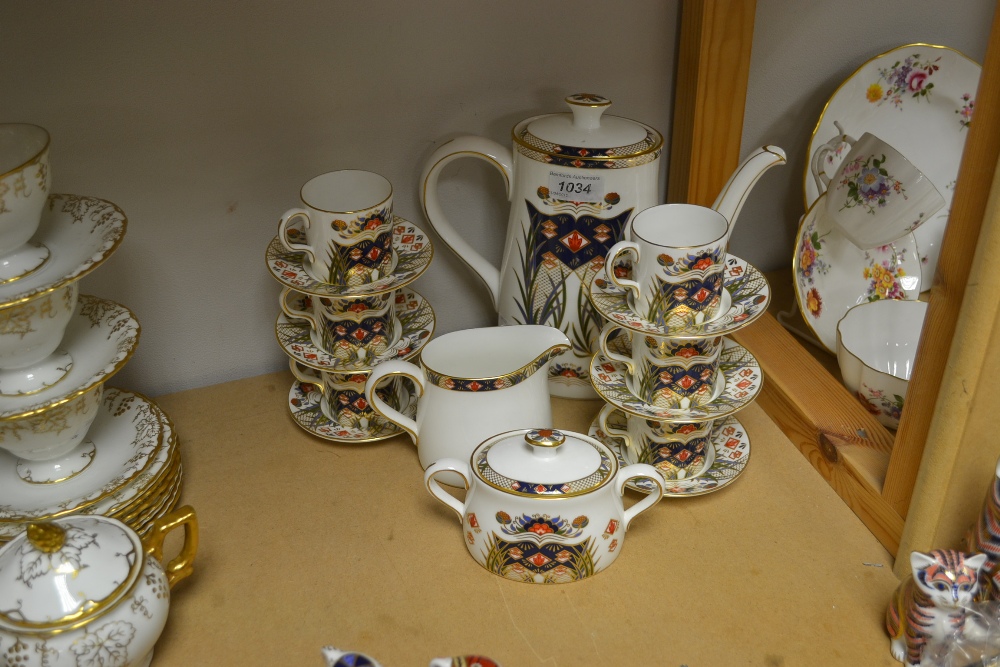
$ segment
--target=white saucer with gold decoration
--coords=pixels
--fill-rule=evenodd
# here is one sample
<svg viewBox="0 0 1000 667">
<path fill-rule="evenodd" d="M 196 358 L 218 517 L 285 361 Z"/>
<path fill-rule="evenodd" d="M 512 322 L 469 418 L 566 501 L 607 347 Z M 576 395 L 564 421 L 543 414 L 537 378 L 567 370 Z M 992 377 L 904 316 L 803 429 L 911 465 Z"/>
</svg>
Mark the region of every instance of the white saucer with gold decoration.
<svg viewBox="0 0 1000 667">
<path fill-rule="evenodd" d="M 111 256 L 123 239 L 127 226 L 127 219 L 123 211 L 111 202 L 93 197 L 65 194 L 54 194 L 49 196 L 46 206 L 42 213 L 40 225 L 31 242 L 45 247 L 51 252 L 48 260 L 36 270 L 22 277 L 0 285 L 0 306 L 10 306 L 59 288 L 88 274 Z"/>
<path fill-rule="evenodd" d="M 756 359 L 746 348 L 727 338 L 720 354 L 718 375 L 713 394 L 713 399 L 705 404 L 684 409 L 673 407 L 652 405 L 639 399 L 630 388 L 630 377 L 624 363 L 611 360 L 601 354 L 595 354 L 591 364 L 591 380 L 598 393 L 606 402 L 623 411 L 647 419 L 671 423 L 682 423 L 712 420 L 732 415 L 752 403 L 762 387 L 763 377 L 759 364 Z M 631 345 L 627 335 L 620 331 L 608 341 L 608 348 L 627 356 L 631 354 Z"/>
<path fill-rule="evenodd" d="M 306 366 L 320 370 L 339 372 L 354 372 L 369 369 L 391 359 L 408 359 L 418 354 L 430 339 L 435 329 L 435 314 L 428 301 L 414 290 L 405 287 L 396 293 L 393 304 L 397 330 L 393 332 L 393 344 L 380 354 L 364 359 L 354 358 L 342 358 L 329 353 L 314 340 L 312 327 L 303 320 L 291 320 L 283 313 L 278 316 L 275 326 L 275 333 L 281 347 L 289 357 Z M 307 310 L 304 303 L 310 296 L 292 292 L 286 298 L 295 310 Z"/>
<path fill-rule="evenodd" d="M 303 253 L 289 252 L 275 236 L 266 249 L 265 259 L 271 274 L 278 282 L 299 292 L 317 296 L 339 299 L 372 296 L 402 288 L 417 279 L 428 267 L 433 256 L 433 248 L 430 238 L 416 225 L 398 216 L 394 216 L 392 245 L 399 259 L 393 273 L 373 282 L 357 286 L 340 285 L 322 282 L 312 277 L 303 264 Z"/>
<path fill-rule="evenodd" d="M 702 495 L 720 490 L 730 484 L 746 470 L 750 455 L 750 440 L 743 426 L 736 417 L 731 416 L 720 419 L 713 426 L 711 443 L 715 451 L 714 460 L 709 468 L 696 477 L 683 480 L 668 480 L 664 482 L 664 497 L 686 497 Z M 622 466 L 634 463 L 634 455 L 619 438 L 607 434 L 600 428 L 599 418 L 595 418 L 590 427 L 588 434 L 607 446 L 614 452 Z M 657 491 L 655 485 L 649 479 L 637 478 L 626 483 L 629 488 L 645 493 Z M 620 410 L 614 410 L 608 420 L 610 427 L 626 428 L 626 417 Z"/>
<path fill-rule="evenodd" d="M 607 279 L 606 266 L 604 272 L 598 272 L 588 289 L 587 296 L 603 318 L 628 329 L 642 333 L 679 339 L 700 339 L 729 334 L 745 327 L 766 312 L 770 297 L 769 285 L 763 274 L 747 262 L 731 254 L 726 256 L 723 273 L 724 279 L 721 306 L 718 315 L 710 320 L 696 325 L 684 321 L 670 322 L 663 326 L 650 321 L 637 314 L 632 307 L 633 298 L 630 292 L 619 287 Z M 617 269 L 624 271 L 628 276 L 628 269 Z"/>
<path fill-rule="evenodd" d="M 322 393 L 313 385 L 294 380 L 288 396 L 288 408 L 297 425 L 309 433 L 330 441 L 346 444 L 361 444 L 379 441 L 404 433 L 402 429 L 373 412 L 364 429 L 341 424 L 329 418 L 321 407 Z M 409 418 L 415 418 L 417 403 L 405 383 L 397 383 L 398 409 Z M 363 384 L 359 400 L 364 401 Z"/>
<path fill-rule="evenodd" d="M 35 484 L 27 482 L 18 476 L 15 457 L 4 451 L 0 451 L 0 540 L 9 540 L 21 530 L 24 522 L 50 519 L 71 514 L 121 514 L 137 507 L 136 502 L 158 483 L 176 457 L 176 447 L 169 442 L 172 435 L 160 412 L 152 402 L 138 394 L 108 387 L 100 404 L 99 412 L 87 436 L 95 445 L 96 453 L 91 464 L 81 473 L 65 481 L 49 484 Z"/>
</svg>

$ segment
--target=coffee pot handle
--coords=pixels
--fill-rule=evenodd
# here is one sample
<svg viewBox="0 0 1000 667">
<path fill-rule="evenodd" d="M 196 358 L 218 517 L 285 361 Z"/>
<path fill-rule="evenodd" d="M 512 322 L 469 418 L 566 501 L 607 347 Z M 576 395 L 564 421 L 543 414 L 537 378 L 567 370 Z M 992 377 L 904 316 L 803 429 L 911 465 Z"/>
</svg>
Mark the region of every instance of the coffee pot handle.
<svg viewBox="0 0 1000 667">
<path fill-rule="evenodd" d="M 385 403 L 376 393 L 376 389 L 381 380 L 389 376 L 400 375 L 413 381 L 418 398 L 424 394 L 424 382 L 422 370 L 413 364 L 402 360 L 391 360 L 377 366 L 372 371 L 367 380 L 364 391 L 366 399 L 376 413 L 407 432 L 416 445 L 418 440 L 418 427 L 417 422 Z"/>
<path fill-rule="evenodd" d="M 468 491 L 471 472 L 468 463 L 457 459 L 445 458 L 437 461 L 428 467 L 424 474 L 425 485 L 430 493 L 436 498 L 445 504 L 458 514 L 460 521 L 464 521 L 465 504 L 454 497 L 442 488 L 441 484 L 433 478 L 441 472 L 454 472 L 462 477 L 466 488 Z"/>
<path fill-rule="evenodd" d="M 436 150 L 427 161 L 420 179 L 420 198 L 425 216 L 433 228 L 447 245 L 480 276 L 490 291 L 494 306 L 498 309 L 500 285 L 500 271 L 472 248 L 455 229 L 445 216 L 438 195 L 438 180 L 441 170 L 452 161 L 465 157 L 474 157 L 488 162 L 503 174 L 508 200 L 511 195 L 513 179 L 513 155 L 509 149 L 491 140 L 474 136 L 461 136 L 446 143 Z"/>
</svg>

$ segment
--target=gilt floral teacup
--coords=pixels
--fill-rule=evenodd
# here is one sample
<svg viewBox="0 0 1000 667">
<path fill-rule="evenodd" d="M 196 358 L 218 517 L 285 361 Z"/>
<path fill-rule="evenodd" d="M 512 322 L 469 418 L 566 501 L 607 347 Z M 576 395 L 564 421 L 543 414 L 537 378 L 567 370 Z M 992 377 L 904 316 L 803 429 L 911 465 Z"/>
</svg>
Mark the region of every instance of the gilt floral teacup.
<svg viewBox="0 0 1000 667">
<path fill-rule="evenodd" d="M 636 397 L 651 405 L 684 409 L 710 402 L 714 398 L 718 375 L 719 361 L 724 339 L 720 336 L 698 339 L 675 339 L 627 331 L 614 323 L 607 323 L 598 337 L 601 353 L 607 357 L 626 365 L 628 387 Z"/>
<path fill-rule="evenodd" d="M 723 215 L 709 208 L 687 204 L 667 204 L 646 209 L 635 216 L 629 229 L 630 240 L 619 242 L 610 249 L 606 258 L 607 274 L 610 281 L 629 292 L 630 305 L 636 314 L 659 325 L 678 324 L 699 324 L 715 317 L 721 305 L 724 262 L 729 235 L 729 223 Z M 620 255 L 625 253 L 633 254 L 632 279 L 622 278 L 614 268 Z"/>
<path fill-rule="evenodd" d="M 631 463 L 645 463 L 654 466 L 666 480 L 677 480 L 690 479 L 700 475 L 711 467 L 716 457 L 711 441 L 714 420 L 686 423 L 673 423 L 659 422 L 632 415 L 626 415 L 628 427 L 624 430 L 609 424 L 609 417 L 617 409 L 611 405 L 605 405 L 599 416 L 599 425 L 605 433 L 622 439 L 626 443 L 625 460 Z"/>
<path fill-rule="evenodd" d="M 5 308 L 0 308 L 0 395 L 23 395 L 36 393 L 58 382 L 72 367 L 72 358 L 66 351 L 58 350 L 78 301 L 78 281 Z"/>
<path fill-rule="evenodd" d="M 22 123 L 2 123 L 0 127 L 0 283 L 16 280 L 40 268 L 49 257 L 49 251 L 43 245 L 28 243 L 39 226 L 50 188 L 49 149 L 50 138 L 47 131 L 38 126 Z"/>
<path fill-rule="evenodd" d="M 303 319 L 309 323 L 313 343 L 344 362 L 363 361 L 384 353 L 399 338 L 400 330 L 393 306 L 395 291 L 369 297 L 342 299 L 334 299 L 304 294 L 287 288 L 281 292 L 279 300 L 282 310 L 287 317 Z"/>
<path fill-rule="evenodd" d="M 890 145 L 870 133 L 865 133 L 855 142 L 846 136 L 840 138 L 853 146 L 840 165 L 828 186 L 824 212 L 854 246 L 863 249 L 880 247 L 895 241 L 913 231 L 945 205 L 945 201 L 930 180 L 914 165 Z"/>
<path fill-rule="evenodd" d="M 289 251 L 305 253 L 304 267 L 317 280 L 335 285 L 359 286 L 391 274 L 396 264 L 396 255 L 392 246 L 392 187 L 384 177 L 370 172 L 355 170 L 342 170 L 316 176 L 302 187 L 300 195 L 304 208 L 294 208 L 287 210 L 280 221 L 278 238 Z M 302 218 L 302 230 L 292 227 L 291 223 L 298 218 Z"/>
</svg>

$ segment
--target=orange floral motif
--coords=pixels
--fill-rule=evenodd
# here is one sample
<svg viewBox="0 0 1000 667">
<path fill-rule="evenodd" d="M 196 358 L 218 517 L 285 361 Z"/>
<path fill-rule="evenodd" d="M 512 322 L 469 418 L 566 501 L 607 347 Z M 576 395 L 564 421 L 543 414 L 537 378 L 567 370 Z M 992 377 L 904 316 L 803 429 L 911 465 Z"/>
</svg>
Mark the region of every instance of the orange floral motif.
<svg viewBox="0 0 1000 667">
<path fill-rule="evenodd" d="M 807 294 L 806 303 L 808 310 L 814 317 L 818 317 L 820 315 L 822 308 L 822 301 L 819 293 L 816 288 L 812 288 Z"/>
</svg>

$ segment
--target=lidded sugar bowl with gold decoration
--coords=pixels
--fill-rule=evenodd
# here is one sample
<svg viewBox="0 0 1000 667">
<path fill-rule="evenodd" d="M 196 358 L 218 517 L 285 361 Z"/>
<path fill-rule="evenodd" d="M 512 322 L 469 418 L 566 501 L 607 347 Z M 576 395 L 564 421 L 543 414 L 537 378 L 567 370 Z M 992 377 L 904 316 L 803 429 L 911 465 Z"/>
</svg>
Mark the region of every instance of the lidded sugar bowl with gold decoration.
<svg viewBox="0 0 1000 667">
<path fill-rule="evenodd" d="M 656 504 L 663 496 L 663 480 L 654 467 L 637 463 L 620 469 L 615 455 L 605 446 L 589 436 L 552 429 L 521 429 L 493 436 L 475 448 L 470 462 L 443 458 L 427 468 L 424 478 L 429 492 L 460 515 L 467 549 L 480 565 L 499 576 L 526 583 L 560 583 L 581 580 L 606 568 L 619 557 L 628 525 L 639 514 Z M 638 477 L 650 479 L 657 489 L 625 510 L 622 498 L 626 482 Z M 447 493 L 434 477 L 447 471 L 462 476 L 468 489 L 464 503 Z"/>
<path fill-rule="evenodd" d="M 144 667 L 150 663 L 154 646 L 167 620 L 171 586 L 191 573 L 197 545 L 197 520 L 193 508 L 182 507 L 158 519 L 144 544 L 133 530 L 115 519 L 101 516 L 81 516 L 29 524 L 28 530 L 0 549 L 0 664 L 24 667 Z M 165 565 L 161 564 L 163 539 L 174 527 L 185 526 L 184 543 L 178 556 Z"/>
</svg>

